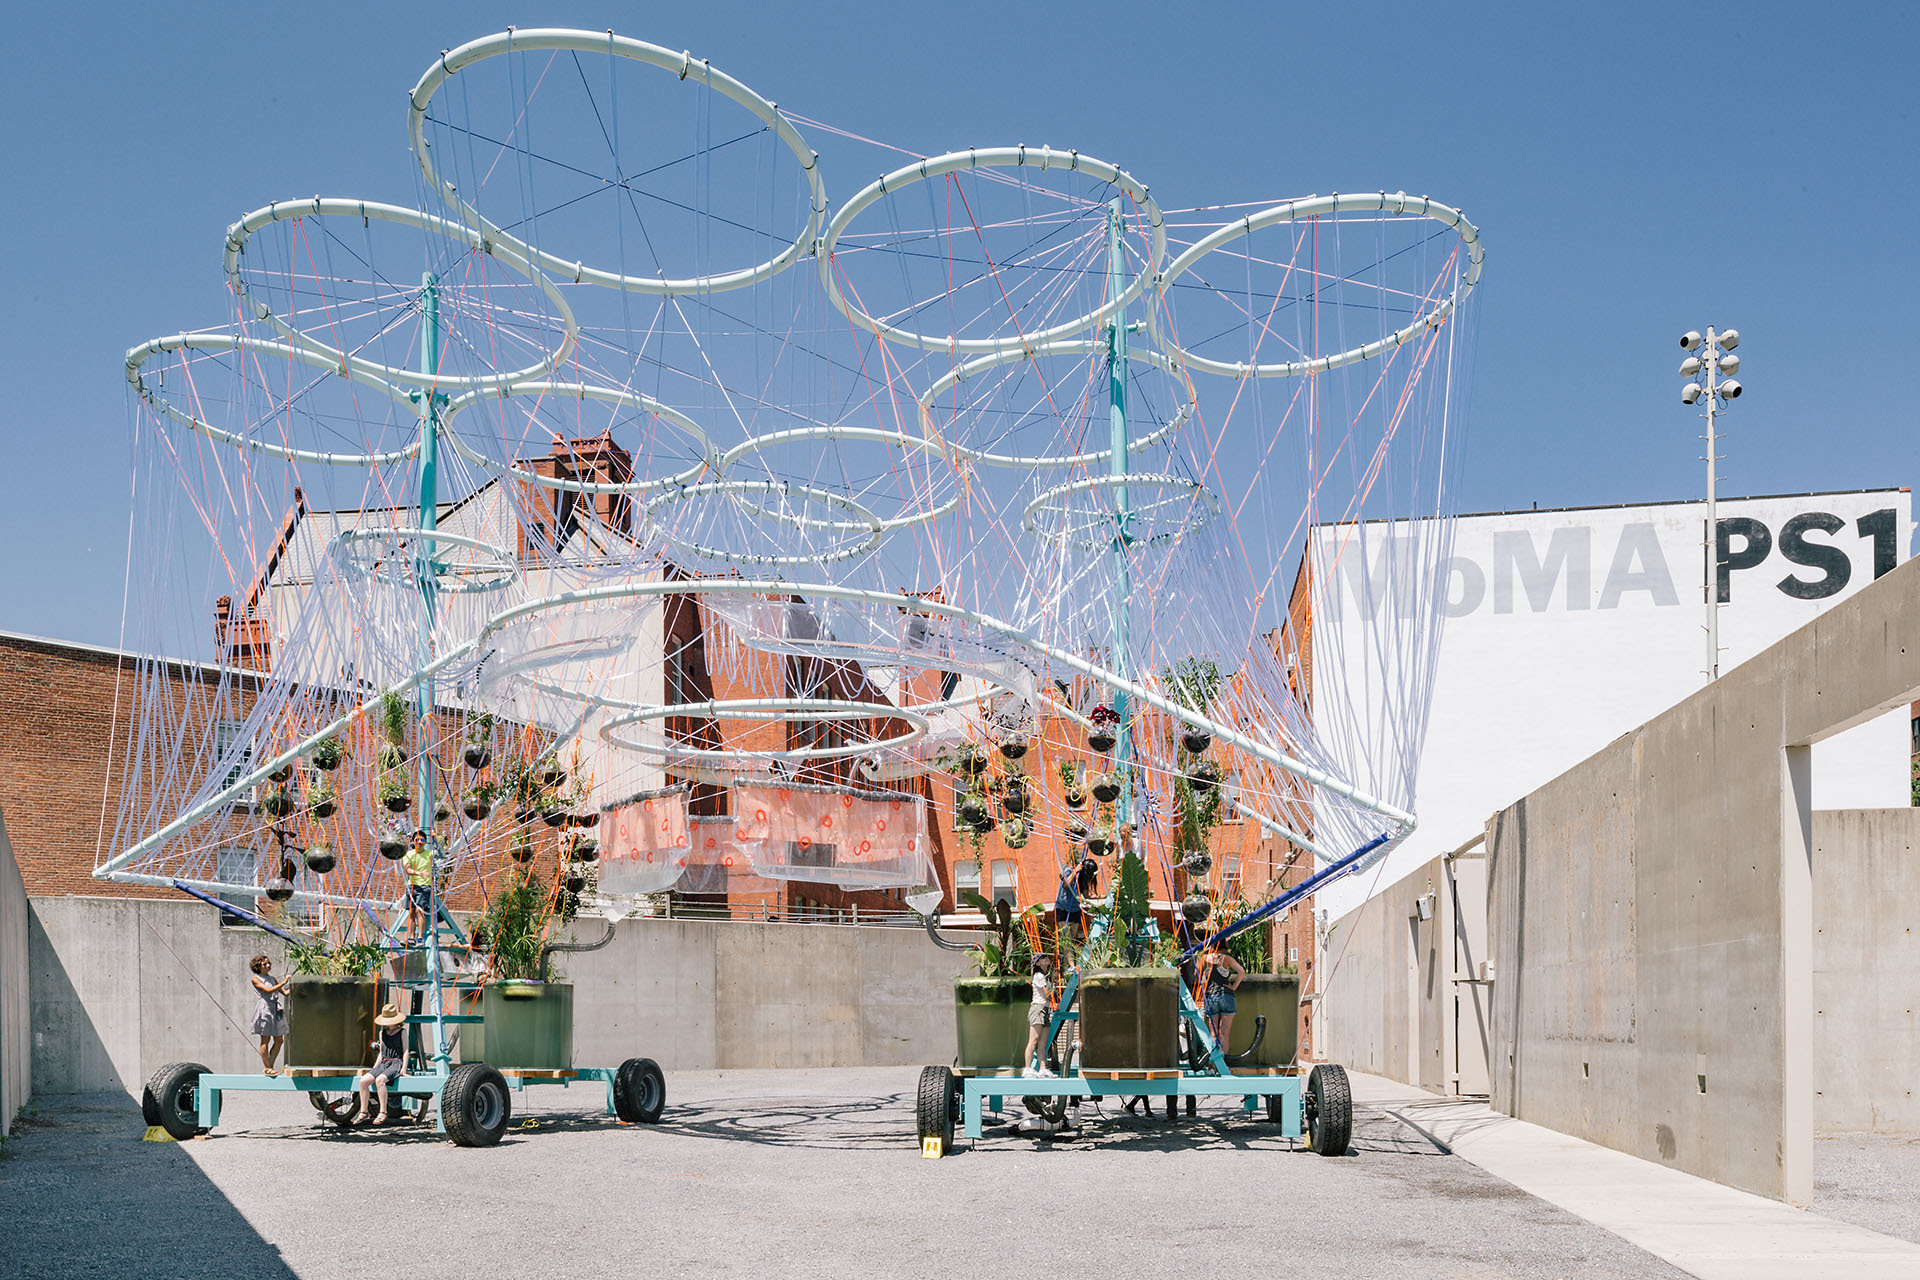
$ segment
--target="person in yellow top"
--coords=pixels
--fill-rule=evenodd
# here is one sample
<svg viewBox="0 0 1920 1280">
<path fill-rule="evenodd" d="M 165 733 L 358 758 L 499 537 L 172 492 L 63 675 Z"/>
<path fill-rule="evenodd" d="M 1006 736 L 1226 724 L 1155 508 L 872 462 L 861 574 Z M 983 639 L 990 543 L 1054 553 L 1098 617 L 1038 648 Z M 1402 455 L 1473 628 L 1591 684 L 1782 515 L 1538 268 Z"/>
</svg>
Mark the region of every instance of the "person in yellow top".
<svg viewBox="0 0 1920 1280">
<path fill-rule="evenodd" d="M 431 922 L 433 912 L 432 895 L 433 868 L 427 833 L 423 830 L 416 830 L 413 834 L 409 850 L 402 858 L 401 865 L 407 884 L 408 936 L 410 941 L 417 940 L 423 923 Z"/>
</svg>

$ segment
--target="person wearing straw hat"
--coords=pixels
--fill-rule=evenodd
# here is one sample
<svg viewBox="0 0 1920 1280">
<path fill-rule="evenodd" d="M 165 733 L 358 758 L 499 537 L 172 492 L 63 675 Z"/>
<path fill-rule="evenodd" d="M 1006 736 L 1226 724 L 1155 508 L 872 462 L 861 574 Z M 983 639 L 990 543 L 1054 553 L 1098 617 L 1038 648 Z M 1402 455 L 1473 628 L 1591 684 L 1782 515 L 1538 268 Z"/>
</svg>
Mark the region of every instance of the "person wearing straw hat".
<svg viewBox="0 0 1920 1280">
<path fill-rule="evenodd" d="M 389 1118 L 388 1090 L 390 1082 L 397 1080 L 402 1073 L 406 1053 L 404 1026 L 406 1019 L 394 1002 L 388 1001 L 374 1020 L 377 1032 L 373 1045 L 377 1052 L 377 1060 L 372 1068 L 359 1074 L 356 1081 L 359 1114 L 364 1117 L 369 1112 L 369 1090 L 377 1085 L 380 1106 L 379 1114 L 370 1122 L 377 1125 L 386 1123 Z"/>
</svg>

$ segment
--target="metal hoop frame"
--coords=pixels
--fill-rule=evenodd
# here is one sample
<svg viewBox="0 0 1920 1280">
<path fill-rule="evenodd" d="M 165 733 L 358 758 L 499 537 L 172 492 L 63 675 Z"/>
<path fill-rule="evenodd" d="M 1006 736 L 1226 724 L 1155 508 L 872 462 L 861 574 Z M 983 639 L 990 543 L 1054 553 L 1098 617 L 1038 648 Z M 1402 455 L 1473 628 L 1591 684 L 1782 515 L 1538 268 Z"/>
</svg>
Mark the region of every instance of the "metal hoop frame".
<svg viewBox="0 0 1920 1280">
<path fill-rule="evenodd" d="M 874 751 L 906 747 L 926 737 L 932 728 L 929 718 L 920 710 L 873 702 L 800 698 L 765 698 L 761 699 L 724 699 L 698 703 L 645 705 L 609 717 L 601 726 L 600 739 L 608 745 L 667 760 L 683 759 L 695 762 L 817 762 L 870 754 Z M 909 732 L 884 739 L 837 746 L 758 751 L 744 748 L 702 748 L 638 741 L 618 732 L 630 725 L 666 719 L 673 716 L 716 720 L 800 716 L 817 720 L 896 719 L 908 721 Z"/>
<path fill-rule="evenodd" d="M 482 562 L 469 568 L 496 575 L 482 580 L 459 580 L 453 585 L 441 584 L 437 590 L 452 594 L 474 594 L 502 589 L 517 580 L 519 573 L 518 557 L 513 550 L 478 539 L 437 530 L 426 530 L 416 527 L 349 529 L 335 536 L 328 544 L 328 558 L 344 573 L 407 585 L 416 584 L 416 561 L 409 559 L 406 577 L 400 578 L 382 570 L 377 562 L 371 567 L 365 566 L 351 554 L 358 544 L 392 544 L 399 548 L 408 542 L 422 542 L 435 547 L 454 546 L 482 553 L 491 563 Z"/>
<path fill-rule="evenodd" d="M 1266 378 L 1300 376 L 1340 368 L 1394 350 L 1422 332 L 1440 327 L 1478 283 L 1485 258 L 1478 228 L 1457 210 L 1427 197 L 1383 193 L 1334 195 L 1290 201 L 1261 211 L 1215 230 L 1178 255 L 1154 283 L 1160 294 L 1205 255 L 1255 231 L 1300 220 L 1353 211 L 1382 212 L 1432 219 L 1458 232 L 1468 251 L 1467 269 L 1452 291 L 1429 312 L 1388 336 L 1334 355 L 1305 360 L 1270 363 L 1230 363 L 1199 356 L 1178 346 L 1159 331 L 1158 307 L 1149 311 L 1149 330 L 1162 348 L 1192 369 L 1235 378 Z"/>
<path fill-rule="evenodd" d="M 1065 501 L 1076 494 L 1135 488 L 1170 490 L 1199 500 L 1204 517 L 1173 530 L 1140 537 L 1118 529 L 1114 537 L 1090 541 L 1083 539 L 1074 540 L 1072 545 L 1084 550 L 1110 549 L 1118 538 L 1130 546 L 1161 545 L 1204 527 L 1220 514 L 1221 502 L 1217 495 L 1198 483 L 1181 477 L 1151 473 L 1133 473 L 1128 475 L 1087 477 L 1056 486 L 1038 495 L 1028 506 L 1022 516 L 1022 527 L 1025 532 L 1044 538 L 1065 538 L 1072 533 L 1065 520 L 1070 513 L 1063 507 L 1048 504 Z M 1041 528 L 1040 517 L 1055 511 L 1061 516 L 1061 527 L 1054 529 Z M 1129 520 L 1138 520 L 1144 512 L 1136 509 L 1128 513 Z M 1155 505 L 1166 505 L 1179 500 L 1170 497 Z"/>
<path fill-rule="evenodd" d="M 753 285 L 779 274 L 811 247 L 829 205 L 816 154 L 771 101 L 701 59 L 609 32 L 545 29 L 510 30 L 471 41 L 439 56 L 409 93 L 409 130 L 412 146 L 427 184 L 470 225 L 492 243 L 511 243 L 540 268 L 567 282 L 666 296 L 731 290 Z M 520 241 L 485 218 L 437 173 L 425 133 L 428 107 L 437 91 L 459 72 L 489 58 L 532 51 L 596 53 L 633 61 L 675 73 L 681 81 L 691 80 L 731 100 L 765 123 L 797 158 L 807 178 L 811 194 L 809 219 L 797 238 L 774 258 L 755 266 L 730 272 L 679 279 L 633 276 L 571 262 Z"/>
<path fill-rule="evenodd" d="M 607 494 L 637 496 L 690 484 L 718 463 L 714 447 L 704 430 L 688 415 L 647 395 L 625 389 L 572 382 L 536 381 L 466 392 L 452 399 L 442 412 L 441 423 L 454 450 L 472 464 L 494 474 L 552 490 L 598 495 Z M 626 406 L 654 415 L 698 442 L 703 456 L 701 461 L 675 476 L 633 480 L 623 483 L 588 481 L 543 476 L 512 464 L 484 456 L 461 439 L 459 432 L 450 429 L 457 416 L 484 399 L 497 397 L 503 399 L 526 395 L 554 395 Z"/>
<path fill-rule="evenodd" d="M 784 555 L 738 552 L 712 547 L 682 537 L 662 526 L 661 538 L 689 552 L 708 559 L 775 566 L 827 563 L 853 558 L 875 548 L 889 525 L 852 498 L 816 487 L 787 481 L 719 480 L 678 487 L 647 502 L 643 514 L 650 517 L 656 509 L 684 498 L 720 494 L 736 499 L 742 493 L 797 495 L 845 510 L 859 518 L 854 521 L 820 521 L 778 513 L 750 503 L 742 508 L 750 514 L 779 521 L 804 533 L 812 528 L 838 531 L 859 530 L 865 535 L 850 545 L 812 554 Z"/>
<path fill-rule="evenodd" d="M 1074 151 L 1062 152 L 1050 148 L 1022 146 L 964 150 L 928 159 L 892 171 L 860 191 L 832 217 L 816 249 L 823 284 L 832 305 L 856 324 L 888 340 L 926 350 L 979 354 L 1018 350 L 1096 328 L 1141 295 L 1157 272 L 1166 252 L 1166 236 L 1163 214 L 1145 187 L 1119 167 Z M 998 339 L 966 339 L 919 334 L 886 323 L 866 313 L 844 296 L 832 272 L 836 244 L 857 215 L 888 195 L 914 183 L 981 168 L 1033 168 L 1047 171 L 1057 167 L 1115 185 L 1133 199 L 1150 223 L 1151 250 L 1147 266 L 1123 291 L 1091 313 L 1035 333 Z"/>
</svg>

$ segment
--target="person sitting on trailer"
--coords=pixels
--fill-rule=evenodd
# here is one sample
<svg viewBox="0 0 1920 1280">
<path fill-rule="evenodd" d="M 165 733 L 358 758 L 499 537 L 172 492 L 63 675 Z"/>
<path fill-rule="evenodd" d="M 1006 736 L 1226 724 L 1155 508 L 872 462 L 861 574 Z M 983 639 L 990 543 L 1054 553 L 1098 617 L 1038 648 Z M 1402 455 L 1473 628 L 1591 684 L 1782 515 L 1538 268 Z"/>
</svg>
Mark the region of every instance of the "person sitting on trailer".
<svg viewBox="0 0 1920 1280">
<path fill-rule="evenodd" d="M 271 972 L 271 959 L 262 953 L 250 960 L 251 982 L 257 993 L 256 1007 L 252 1025 L 253 1032 L 259 1037 L 259 1053 L 266 1076 L 277 1076 L 276 1060 L 289 1029 L 287 1016 L 282 1001 L 290 980 L 274 981 Z"/>
<path fill-rule="evenodd" d="M 417 829 L 413 834 L 409 851 L 402 857 L 402 869 L 407 882 L 408 937 L 410 942 L 418 939 L 422 923 L 431 923 L 433 914 L 432 891 L 433 862 L 426 831 Z"/>
<path fill-rule="evenodd" d="M 1222 1054 L 1228 1053 L 1230 1029 L 1238 1006 L 1234 991 L 1246 974 L 1244 967 L 1225 951 L 1212 951 L 1203 958 L 1206 987 L 1203 1011 L 1208 1021 L 1209 1031 Z"/>
<path fill-rule="evenodd" d="M 1070 867 L 1061 875 L 1055 905 L 1059 927 L 1063 934 L 1070 934 L 1076 927 L 1081 941 L 1087 936 L 1083 899 L 1094 891 L 1097 880 L 1097 864 L 1092 857 L 1086 857 L 1075 867 Z"/>
<path fill-rule="evenodd" d="M 404 1025 L 407 1017 L 390 1000 L 375 1017 L 376 1037 L 372 1043 L 377 1053 L 377 1061 L 371 1069 L 361 1072 L 356 1081 L 359 1115 L 365 1117 L 370 1109 L 369 1090 L 377 1086 L 380 1109 L 372 1124 L 385 1124 L 389 1118 L 388 1090 L 390 1082 L 397 1080 L 403 1071 L 406 1052 Z"/>
<path fill-rule="evenodd" d="M 1049 1069 L 1041 1053 L 1041 1047 L 1052 1018 L 1051 988 L 1050 977 L 1054 957 L 1044 952 L 1034 955 L 1031 977 L 1031 999 L 1028 1017 L 1029 1032 L 1022 1075 L 1031 1078 L 1053 1078 L 1057 1074 Z"/>
</svg>

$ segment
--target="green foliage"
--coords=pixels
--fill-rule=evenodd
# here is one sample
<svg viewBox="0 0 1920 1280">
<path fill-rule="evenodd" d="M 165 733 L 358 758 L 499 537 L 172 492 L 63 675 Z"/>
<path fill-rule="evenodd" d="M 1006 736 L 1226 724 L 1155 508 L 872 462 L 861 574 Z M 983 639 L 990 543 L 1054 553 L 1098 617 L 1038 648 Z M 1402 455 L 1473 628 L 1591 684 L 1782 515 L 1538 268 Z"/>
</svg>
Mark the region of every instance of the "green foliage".
<svg viewBox="0 0 1920 1280">
<path fill-rule="evenodd" d="M 403 747 L 390 742 L 383 742 L 378 751 L 376 759 L 377 768 L 381 773 L 391 774 L 405 768 L 406 756 Z"/>
<path fill-rule="evenodd" d="M 1266 973 L 1272 971 L 1271 925 L 1263 922 L 1229 938 L 1223 949 L 1249 973 Z M 1246 915 L 1251 908 L 1244 898 L 1237 895 L 1232 899 L 1219 905 L 1214 915 L 1219 929 L 1224 929 Z"/>
<path fill-rule="evenodd" d="M 1146 868 L 1136 851 L 1128 850 L 1121 858 L 1114 885 L 1113 902 L 1107 921 L 1107 927 L 1089 950 L 1095 964 L 1126 966 L 1141 964 L 1149 959 L 1151 921 L 1149 907 L 1149 882 Z"/>
<path fill-rule="evenodd" d="M 383 805 L 390 799 L 410 796 L 410 791 L 407 780 L 402 772 L 395 770 L 383 774 L 378 785 L 378 798 Z"/>
<path fill-rule="evenodd" d="M 1069 759 L 1063 758 L 1058 761 L 1058 773 L 1064 790 L 1068 792 L 1075 791 L 1079 772 L 1077 764 Z"/>
<path fill-rule="evenodd" d="M 1222 683 L 1222 678 L 1218 665 L 1209 659 L 1191 655 L 1174 663 L 1172 667 L 1162 672 L 1161 680 L 1172 701 L 1189 710 L 1204 713 L 1217 695 Z"/>
<path fill-rule="evenodd" d="M 307 802 L 310 809 L 318 809 L 326 804 L 336 802 L 337 798 L 334 788 L 326 783 L 316 783 L 308 788 L 307 795 Z"/>
<path fill-rule="evenodd" d="M 292 943 L 289 947 L 289 959 L 295 975 L 360 978 L 375 974 L 386 960 L 386 950 L 380 944 L 367 942 L 352 943 L 334 947 L 323 941 L 308 944 Z"/>
<path fill-rule="evenodd" d="M 471 930 L 476 940 L 484 938 L 492 976 L 497 980 L 537 980 L 540 976 L 540 951 L 546 936 L 549 915 L 544 887 L 520 869 L 488 901 L 484 911 Z"/>
<path fill-rule="evenodd" d="M 478 745 L 490 745 L 494 726 L 494 717 L 489 712 L 481 712 L 468 718 L 466 726 L 466 737 L 468 742 Z"/>
<path fill-rule="evenodd" d="M 1916 754 L 1913 758 L 1912 769 L 1912 805 L 1920 808 L 1920 754 Z"/>
<path fill-rule="evenodd" d="M 389 691 L 381 696 L 378 711 L 378 721 L 380 729 L 388 744 L 398 748 L 404 746 L 409 717 L 407 706 L 399 694 Z"/>
<path fill-rule="evenodd" d="M 309 760 L 318 770 L 329 771 L 337 767 L 346 757 L 346 752 L 337 735 L 330 735 L 313 746 L 308 753 Z"/>
<path fill-rule="evenodd" d="M 960 900 L 982 913 L 986 920 L 987 936 L 971 953 L 976 972 L 982 977 L 999 978 L 1024 976 L 1031 970 L 1032 952 L 1024 925 L 1026 920 L 1041 913 L 1044 908 L 1035 905 L 1016 915 L 1006 901 L 990 901 L 975 890 L 962 890 Z"/>
</svg>

